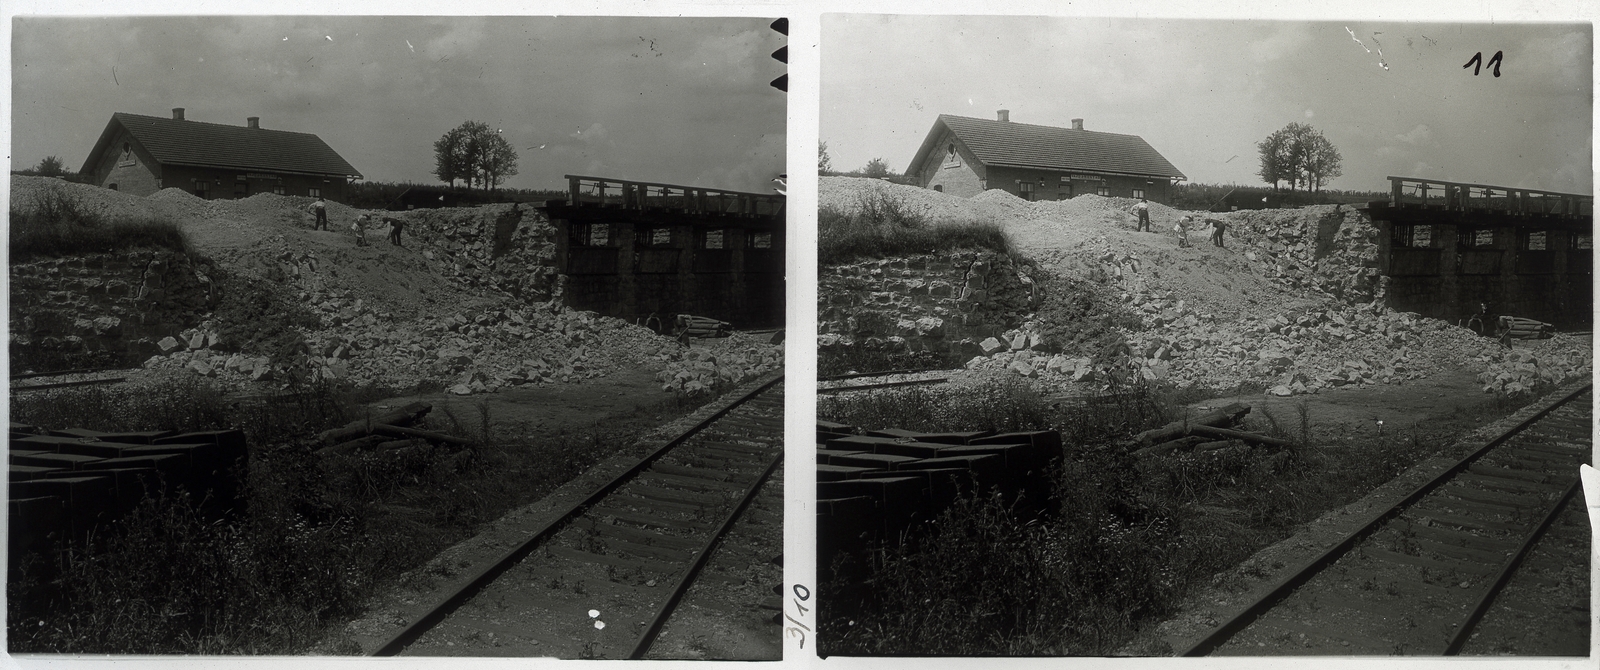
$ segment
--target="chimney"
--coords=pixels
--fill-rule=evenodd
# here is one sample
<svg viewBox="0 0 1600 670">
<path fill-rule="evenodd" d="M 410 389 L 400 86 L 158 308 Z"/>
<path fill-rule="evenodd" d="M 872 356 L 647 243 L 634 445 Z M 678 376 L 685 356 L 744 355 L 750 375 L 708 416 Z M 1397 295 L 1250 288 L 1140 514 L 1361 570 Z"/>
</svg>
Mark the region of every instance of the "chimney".
<svg viewBox="0 0 1600 670">
<path fill-rule="evenodd" d="M 175 120 L 185 120 L 184 112 L 184 108 L 172 108 L 172 118 Z"/>
<path fill-rule="evenodd" d="M 1004 122 L 1009 122 L 1009 110 L 1002 109 L 997 111 L 997 117 L 999 121 Z"/>
<path fill-rule="evenodd" d="M 253 129 L 259 129 L 259 117 L 247 117 L 247 127 Z"/>
<path fill-rule="evenodd" d="M 1083 130 L 1083 118 L 1071 119 L 1072 125 L 1072 129 L 1077 130 Z"/>
</svg>

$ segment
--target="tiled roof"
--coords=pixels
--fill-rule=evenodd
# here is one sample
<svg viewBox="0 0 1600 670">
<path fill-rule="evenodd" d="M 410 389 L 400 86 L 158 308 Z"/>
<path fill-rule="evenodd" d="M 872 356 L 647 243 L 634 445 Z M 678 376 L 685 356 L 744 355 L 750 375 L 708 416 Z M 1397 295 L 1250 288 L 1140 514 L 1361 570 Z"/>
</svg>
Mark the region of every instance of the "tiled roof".
<svg viewBox="0 0 1600 670">
<path fill-rule="evenodd" d="M 921 165 L 935 138 L 940 124 L 946 127 L 985 165 L 1070 171 L 1077 170 L 1187 179 L 1181 172 L 1139 136 L 947 115 L 940 115 L 912 165 Z"/>
<path fill-rule="evenodd" d="M 361 177 L 360 173 L 320 138 L 313 134 L 120 113 L 113 113 L 112 120 L 85 165 L 93 165 L 113 135 L 113 127 L 119 123 L 161 164 L 200 166 L 271 172 L 286 172 Z"/>
</svg>

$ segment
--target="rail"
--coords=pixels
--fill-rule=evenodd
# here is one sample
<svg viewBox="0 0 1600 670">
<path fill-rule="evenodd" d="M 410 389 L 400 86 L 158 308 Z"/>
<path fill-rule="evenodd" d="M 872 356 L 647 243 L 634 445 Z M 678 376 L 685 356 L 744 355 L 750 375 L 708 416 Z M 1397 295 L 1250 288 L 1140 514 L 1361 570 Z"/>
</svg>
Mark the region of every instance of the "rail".
<svg viewBox="0 0 1600 670">
<path fill-rule="evenodd" d="M 1592 217 L 1594 196 L 1510 187 L 1417 178 L 1389 176 L 1391 183 L 1391 207 L 1421 207 L 1470 212 L 1489 212 L 1516 215 L 1552 215 L 1574 217 Z"/>
<path fill-rule="evenodd" d="M 1256 598 L 1177 655 L 1182 656 L 1202 656 L 1211 654 L 1269 611 L 1282 604 L 1287 597 L 1345 556 L 1400 514 L 1441 489 L 1493 451 L 1511 442 L 1530 428 L 1565 407 L 1586 407 L 1588 400 L 1580 404 L 1572 402 L 1592 390 L 1592 384 L 1587 384 L 1576 390 L 1566 393 L 1420 485 L 1403 499 L 1375 513 L 1356 529 L 1344 535 L 1341 540 L 1278 581 L 1263 595 Z M 1545 530 L 1576 489 L 1568 485 L 1566 493 L 1553 509 L 1542 515 L 1543 519 L 1525 538 L 1517 552 L 1505 563 L 1492 583 L 1482 591 L 1465 622 L 1457 624 L 1444 649 L 1446 655 L 1458 653 L 1463 642 L 1532 545 Z M 1547 435 L 1535 439 L 1541 443 L 1551 440 Z M 1459 525 L 1460 518 L 1445 523 Z"/>
<path fill-rule="evenodd" d="M 786 199 L 779 195 L 733 191 L 700 187 L 573 175 L 565 175 L 569 183 L 569 202 L 574 206 L 599 206 L 633 210 L 659 209 L 676 210 L 688 213 L 772 217 L 782 216 Z"/>
</svg>

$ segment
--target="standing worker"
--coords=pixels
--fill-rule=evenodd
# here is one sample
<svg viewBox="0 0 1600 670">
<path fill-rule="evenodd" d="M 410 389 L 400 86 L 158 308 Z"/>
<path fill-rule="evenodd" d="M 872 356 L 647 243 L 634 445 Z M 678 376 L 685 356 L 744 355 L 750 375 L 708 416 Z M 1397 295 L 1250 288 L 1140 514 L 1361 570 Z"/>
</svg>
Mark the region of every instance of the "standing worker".
<svg viewBox="0 0 1600 670">
<path fill-rule="evenodd" d="M 384 217 L 384 221 L 389 225 L 388 237 L 392 245 L 397 246 L 403 246 L 401 243 L 401 234 L 403 226 L 403 220 L 392 217 Z"/>
<path fill-rule="evenodd" d="M 1214 246 L 1225 248 L 1223 241 L 1223 237 L 1226 225 L 1225 222 L 1219 219 L 1207 219 L 1207 221 L 1213 228 L 1211 236 Z"/>
<path fill-rule="evenodd" d="M 1187 215 L 1182 217 L 1175 225 L 1173 229 L 1176 235 L 1179 248 L 1186 248 L 1190 246 L 1187 237 L 1192 217 Z"/>
<path fill-rule="evenodd" d="M 1149 232 L 1150 228 L 1150 221 L 1148 211 L 1148 206 L 1146 198 L 1141 197 L 1139 202 L 1132 206 L 1138 217 L 1138 222 L 1137 231 Z"/>
<path fill-rule="evenodd" d="M 311 204 L 310 208 L 315 215 L 316 219 L 313 229 L 320 230 L 328 230 L 328 224 L 324 199 L 322 196 L 318 196 L 316 201 Z"/>
<path fill-rule="evenodd" d="M 365 236 L 365 228 L 368 218 L 368 214 L 360 214 L 353 223 L 351 228 L 354 233 L 356 246 L 368 246 Z"/>
</svg>

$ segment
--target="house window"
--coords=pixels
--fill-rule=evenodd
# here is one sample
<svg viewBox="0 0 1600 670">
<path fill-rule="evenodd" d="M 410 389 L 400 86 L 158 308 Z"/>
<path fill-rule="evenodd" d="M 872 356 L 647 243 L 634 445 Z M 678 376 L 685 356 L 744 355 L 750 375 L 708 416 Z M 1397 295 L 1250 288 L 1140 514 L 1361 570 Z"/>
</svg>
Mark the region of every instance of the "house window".
<svg viewBox="0 0 1600 670">
<path fill-rule="evenodd" d="M 937 192 L 943 192 L 943 186 L 941 185 L 936 185 L 932 188 Z"/>
<path fill-rule="evenodd" d="M 280 195 L 286 195 L 286 191 L 285 187 L 281 184 L 276 184 L 273 189 L 273 193 Z"/>
<path fill-rule="evenodd" d="M 1034 199 L 1034 186 L 1033 182 L 1023 181 L 1019 183 L 1019 195 L 1024 199 L 1030 201 Z"/>
<path fill-rule="evenodd" d="M 195 195 L 203 199 L 207 199 L 208 197 L 207 193 L 209 188 L 209 182 L 202 180 L 195 181 Z"/>
<path fill-rule="evenodd" d="M 641 226 L 636 229 L 636 246 L 647 248 L 657 248 L 670 247 L 672 240 L 672 229 L 668 227 L 645 227 Z"/>
<path fill-rule="evenodd" d="M 117 191 L 119 186 L 115 183 L 110 183 L 106 185 L 109 190 Z"/>
<path fill-rule="evenodd" d="M 1108 185 L 1102 182 L 1097 189 L 1097 194 L 1101 196 L 1108 197 L 1110 196 L 1110 191 Z"/>
<path fill-rule="evenodd" d="M 947 155 L 944 163 L 944 167 L 957 167 L 961 164 L 953 142 L 947 145 Z"/>
<path fill-rule="evenodd" d="M 753 232 L 747 236 L 748 243 L 751 248 L 760 249 L 771 249 L 773 234 L 770 232 Z"/>
<path fill-rule="evenodd" d="M 1589 233 L 1572 233 L 1569 242 L 1569 249 L 1580 250 L 1588 250 L 1592 249 L 1592 235 Z"/>
<path fill-rule="evenodd" d="M 121 156 L 119 157 L 118 164 L 119 167 L 136 165 L 136 158 L 131 150 L 131 146 L 128 142 L 124 142 Z"/>
<path fill-rule="evenodd" d="M 1133 189 L 1132 196 L 1133 198 L 1140 199 L 1145 198 L 1145 190 L 1137 188 Z"/>
<path fill-rule="evenodd" d="M 313 198 L 318 197 L 322 195 L 320 188 L 312 187 L 308 189 L 308 195 Z"/>
</svg>

